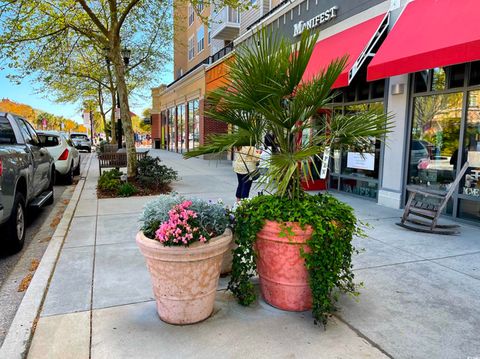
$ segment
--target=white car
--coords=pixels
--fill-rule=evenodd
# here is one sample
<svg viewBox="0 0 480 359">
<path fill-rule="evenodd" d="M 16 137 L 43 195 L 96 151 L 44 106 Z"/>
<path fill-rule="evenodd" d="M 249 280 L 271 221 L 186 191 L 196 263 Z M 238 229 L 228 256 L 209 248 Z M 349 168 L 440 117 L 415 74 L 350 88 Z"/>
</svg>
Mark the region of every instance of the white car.
<svg viewBox="0 0 480 359">
<path fill-rule="evenodd" d="M 75 175 L 80 175 L 80 158 L 78 150 L 74 146 L 70 139 L 68 139 L 66 135 L 62 133 L 54 131 L 38 131 L 37 133 L 43 145 L 48 151 L 55 161 L 55 166 L 57 173 L 62 176 L 67 184 L 71 184 Z"/>
</svg>

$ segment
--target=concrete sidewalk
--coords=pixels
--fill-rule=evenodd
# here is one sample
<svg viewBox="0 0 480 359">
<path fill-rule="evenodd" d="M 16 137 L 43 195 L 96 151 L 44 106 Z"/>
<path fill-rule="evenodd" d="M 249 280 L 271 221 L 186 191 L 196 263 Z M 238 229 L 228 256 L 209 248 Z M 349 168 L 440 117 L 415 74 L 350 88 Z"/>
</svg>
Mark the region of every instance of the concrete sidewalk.
<svg viewBox="0 0 480 359">
<path fill-rule="evenodd" d="M 135 244 L 135 235 L 138 229 L 137 219 L 144 205 L 152 197 L 97 200 L 95 191 L 98 172 L 96 160 L 91 167 L 46 297 L 29 353 L 28 358 L 171 358 L 381 358 L 391 356 L 397 358 L 462 358 L 480 356 L 480 267 L 480 243 L 479 228 L 462 225 L 462 236 L 446 237 L 413 233 L 394 225 L 401 211 L 386 208 L 367 201 L 342 195 L 337 196 L 354 206 L 359 217 L 370 222 L 376 227 L 368 231 L 369 238 L 358 241 L 357 245 L 366 250 L 354 258 L 357 279 L 366 283 L 358 302 L 346 297 L 341 298 L 339 315 L 331 320 L 326 331 L 319 327 L 315 327 L 310 313 L 290 313 L 277 310 L 261 301 L 249 308 L 240 307 L 225 289 L 228 278 L 220 281 L 214 315 L 200 324 L 189 326 L 174 326 L 163 323 L 157 316 L 149 277 L 144 260 Z M 178 155 L 152 149 L 151 154 L 158 155 L 166 164 L 175 168 L 183 179 L 173 187 L 180 193 L 210 199 L 222 198 L 227 204 L 233 204 L 236 179 L 229 164 L 195 159 L 185 161 Z"/>
</svg>

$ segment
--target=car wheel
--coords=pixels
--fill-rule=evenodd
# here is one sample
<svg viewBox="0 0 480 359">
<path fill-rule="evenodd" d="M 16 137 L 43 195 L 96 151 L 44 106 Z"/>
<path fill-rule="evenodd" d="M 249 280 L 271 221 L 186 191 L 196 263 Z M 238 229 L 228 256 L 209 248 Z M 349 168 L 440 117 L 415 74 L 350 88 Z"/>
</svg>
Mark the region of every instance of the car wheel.
<svg viewBox="0 0 480 359">
<path fill-rule="evenodd" d="M 80 159 L 79 162 L 77 166 L 74 171 L 74 175 L 76 176 L 80 175 L 81 170 L 80 167 Z"/>
<path fill-rule="evenodd" d="M 25 239 L 26 219 L 25 203 L 25 199 L 22 193 L 16 193 L 15 195 L 12 212 L 10 218 L 5 225 L 6 226 L 7 240 L 7 248 L 13 253 L 17 253 L 23 248 Z"/>
<path fill-rule="evenodd" d="M 65 182 L 67 185 L 71 185 L 73 182 L 74 176 L 74 172 L 73 163 L 72 163 L 68 172 L 65 176 Z"/>
</svg>

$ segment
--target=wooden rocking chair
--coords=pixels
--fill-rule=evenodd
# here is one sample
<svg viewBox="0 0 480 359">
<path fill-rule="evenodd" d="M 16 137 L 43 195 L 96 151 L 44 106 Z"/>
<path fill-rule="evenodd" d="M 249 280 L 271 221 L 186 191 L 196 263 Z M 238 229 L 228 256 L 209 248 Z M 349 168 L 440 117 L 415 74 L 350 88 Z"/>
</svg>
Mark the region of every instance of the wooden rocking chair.
<svg viewBox="0 0 480 359">
<path fill-rule="evenodd" d="M 458 234 L 459 225 L 442 225 L 438 224 L 439 217 L 466 171 L 469 166 L 469 162 L 466 162 L 446 193 L 442 191 L 430 190 L 420 186 L 411 185 L 406 187 L 410 194 L 400 223 L 395 223 L 399 226 L 419 232 L 443 234 Z M 425 201 L 427 198 L 434 199 L 437 203 L 435 204 Z M 417 218 L 412 218 L 411 215 L 427 219 L 428 221 Z M 417 195 L 424 196 L 419 200 Z"/>
</svg>

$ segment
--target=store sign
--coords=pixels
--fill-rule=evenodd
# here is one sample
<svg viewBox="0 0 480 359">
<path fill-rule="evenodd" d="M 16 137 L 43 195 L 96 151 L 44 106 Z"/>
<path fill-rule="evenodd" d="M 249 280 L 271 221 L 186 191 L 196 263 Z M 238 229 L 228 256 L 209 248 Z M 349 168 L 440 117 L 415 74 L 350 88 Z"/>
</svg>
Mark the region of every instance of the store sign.
<svg viewBox="0 0 480 359">
<path fill-rule="evenodd" d="M 347 152 L 347 167 L 349 168 L 374 171 L 375 163 L 375 154 L 371 153 Z"/>
<path fill-rule="evenodd" d="M 294 24 L 294 32 L 293 36 L 295 37 L 301 34 L 304 30 L 308 29 L 312 29 L 317 27 L 324 23 L 330 21 L 336 17 L 338 8 L 337 6 L 334 6 L 329 9 L 306 21 L 300 21 Z"/>
</svg>

